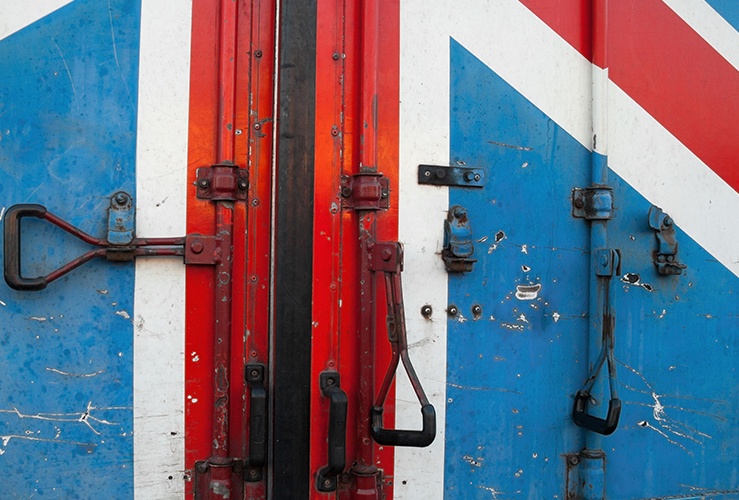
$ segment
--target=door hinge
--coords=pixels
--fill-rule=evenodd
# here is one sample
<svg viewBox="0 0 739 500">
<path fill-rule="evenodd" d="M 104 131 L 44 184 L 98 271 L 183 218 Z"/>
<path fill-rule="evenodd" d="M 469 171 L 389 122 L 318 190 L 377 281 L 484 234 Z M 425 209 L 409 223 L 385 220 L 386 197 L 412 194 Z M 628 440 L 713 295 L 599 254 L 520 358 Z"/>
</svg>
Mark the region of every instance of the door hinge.
<svg viewBox="0 0 739 500">
<path fill-rule="evenodd" d="M 197 198 L 202 199 L 216 201 L 245 201 L 247 198 L 249 183 L 248 176 L 248 170 L 240 168 L 236 165 L 224 163 L 198 168 L 196 174 Z"/>
<path fill-rule="evenodd" d="M 613 189 L 608 186 L 598 185 L 585 188 L 574 188 L 572 191 L 572 215 L 576 218 L 583 218 L 587 220 L 608 220 L 613 218 Z"/>
<path fill-rule="evenodd" d="M 385 210 L 389 208 L 389 180 L 380 173 L 362 173 L 349 176 L 342 176 L 341 183 L 342 208 L 346 209 L 363 210 Z"/>
</svg>

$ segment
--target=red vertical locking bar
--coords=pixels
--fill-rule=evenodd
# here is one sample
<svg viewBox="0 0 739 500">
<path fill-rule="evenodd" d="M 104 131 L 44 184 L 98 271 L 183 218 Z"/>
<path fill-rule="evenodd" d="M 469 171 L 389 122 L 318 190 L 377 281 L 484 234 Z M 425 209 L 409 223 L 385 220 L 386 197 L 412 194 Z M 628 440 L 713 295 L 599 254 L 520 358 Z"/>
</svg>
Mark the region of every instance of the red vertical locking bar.
<svg viewBox="0 0 739 500">
<path fill-rule="evenodd" d="M 208 489 L 210 498 L 230 498 L 232 491 L 229 429 L 230 407 L 230 380 L 233 272 L 233 243 L 234 211 L 233 202 L 216 201 L 216 236 L 222 239 L 222 254 L 215 268 L 214 350 L 213 419 L 211 453 L 211 479 Z M 218 59 L 219 63 L 218 99 L 219 109 L 216 147 L 218 163 L 234 163 L 234 136 L 237 28 L 238 3 L 233 0 L 220 0 L 218 21 L 219 25 Z"/>
<path fill-rule="evenodd" d="M 371 437 L 369 416 L 374 397 L 374 374 L 376 318 L 376 284 L 369 263 L 370 245 L 376 240 L 376 220 L 374 211 L 358 211 L 360 244 L 359 273 L 359 373 L 357 439 L 357 457 L 352 472 L 355 477 L 356 488 L 353 493 L 355 499 L 380 499 L 377 488 L 379 471 L 374 461 L 374 443 Z M 378 93 L 377 89 L 378 35 L 379 24 L 378 11 L 378 0 L 364 0 L 361 4 L 359 28 L 361 35 L 359 85 L 360 89 L 359 132 L 359 173 L 376 173 L 378 169 L 377 146 L 377 119 Z"/>
</svg>

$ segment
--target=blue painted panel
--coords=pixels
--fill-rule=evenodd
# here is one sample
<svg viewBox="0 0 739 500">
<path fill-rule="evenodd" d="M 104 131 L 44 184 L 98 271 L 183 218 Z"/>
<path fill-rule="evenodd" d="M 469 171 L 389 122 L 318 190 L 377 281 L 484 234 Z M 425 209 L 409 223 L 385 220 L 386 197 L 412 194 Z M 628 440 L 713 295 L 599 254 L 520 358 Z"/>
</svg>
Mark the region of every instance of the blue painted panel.
<svg viewBox="0 0 739 500">
<path fill-rule="evenodd" d="M 2 327 L 0 331 L 0 460 L 5 466 L 2 497 L 43 498 L 124 498 L 132 496 L 133 432 L 132 342 L 133 336 L 133 266 L 90 262 L 40 292 L 17 292 L 0 283 Z M 77 0 L 0 42 L 0 197 L 3 208 L 19 203 L 39 203 L 93 235 L 105 237 L 108 197 L 120 188 L 135 195 L 135 158 L 140 2 L 136 0 Z M 24 275 L 38 276 L 73 258 L 87 248 L 42 221 L 24 221 Z"/>
<path fill-rule="evenodd" d="M 589 152 L 457 42 L 451 40 L 451 162 L 485 169 L 486 187 L 482 190 L 450 188 L 450 204 L 467 207 L 475 241 L 475 256 L 478 260 L 471 274 L 450 275 L 449 302 L 457 306 L 461 315 L 449 321 L 448 348 L 445 496 L 450 499 L 507 497 L 539 499 L 561 497 L 565 487 L 564 453 L 580 451 L 584 438 L 570 417 L 575 392 L 586 376 L 589 248 L 589 225 L 571 217 L 570 189 L 589 184 Z M 476 320 L 470 310 L 476 303 L 482 307 L 481 317 Z"/>
<path fill-rule="evenodd" d="M 739 3 L 735 0 L 706 0 L 707 3 L 715 10 L 729 23 L 736 29 L 739 30 Z"/>
<path fill-rule="evenodd" d="M 487 184 L 484 190 L 450 189 L 450 204 L 466 207 L 476 242 L 474 271 L 466 275 L 450 275 L 449 298 L 461 313 L 449 322 L 445 484 L 447 498 L 482 498 L 488 491 L 498 498 L 564 498 L 567 470 L 561 454 L 577 452 L 584 448 L 586 432 L 571 422 L 572 398 L 586 377 L 588 335 L 589 241 L 589 223 L 571 216 L 570 189 L 590 185 L 590 153 L 458 43 L 451 41 L 451 162 L 485 169 Z M 739 389 L 736 361 L 739 357 L 739 280 L 680 230 L 678 220 L 679 260 L 689 266 L 681 277 L 659 276 L 651 259 L 658 243 L 646 217 L 651 203 L 611 172 L 616 214 L 608 224 L 609 246 L 621 249 L 621 275 L 614 279 L 612 305 L 616 315 L 616 349 L 620 396 L 624 406 L 618 430 L 600 441 L 606 454 L 606 492 L 611 499 L 712 497 L 739 498 L 739 416 L 736 411 Z M 518 285 L 542 287 L 531 301 L 516 293 Z M 475 303 L 483 307 L 477 320 L 471 312 Z M 632 280 L 618 281 L 629 272 Z"/>
<path fill-rule="evenodd" d="M 620 396 L 624 404 L 619 430 L 611 437 L 603 440 L 608 459 L 607 489 L 614 498 L 644 498 L 658 496 L 701 494 L 716 498 L 722 490 L 727 498 L 739 498 L 739 415 L 736 404 L 739 399 L 739 374 L 736 369 L 739 352 L 739 279 L 679 229 L 677 219 L 678 260 L 688 266 L 681 276 L 659 276 L 651 260 L 658 243 L 646 219 L 650 203 L 616 175 L 610 173 L 617 206 L 616 216 L 609 226 L 609 239 L 622 253 L 622 274 L 639 274 L 639 286 L 621 282 L 615 287 L 614 302 L 616 313 L 616 355 L 619 370 Z"/>
</svg>

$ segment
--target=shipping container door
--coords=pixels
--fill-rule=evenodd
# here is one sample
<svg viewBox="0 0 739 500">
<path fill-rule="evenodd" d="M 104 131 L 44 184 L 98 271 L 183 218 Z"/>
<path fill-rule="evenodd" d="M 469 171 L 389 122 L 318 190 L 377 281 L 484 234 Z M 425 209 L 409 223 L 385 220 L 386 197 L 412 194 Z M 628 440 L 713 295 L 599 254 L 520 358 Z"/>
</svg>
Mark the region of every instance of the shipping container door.
<svg viewBox="0 0 739 500">
<path fill-rule="evenodd" d="M 736 55 L 736 8 L 720 2 L 598 2 L 513 0 L 456 4 L 401 2 L 400 48 L 400 238 L 406 245 L 406 306 L 412 350 L 421 378 L 430 382 L 433 401 L 441 406 L 439 440 L 424 450 L 397 449 L 394 491 L 397 498 L 734 498 L 739 492 L 737 469 L 737 254 L 736 223 L 729 218 L 739 207 L 736 134 L 739 80 Z M 418 418 L 409 386 L 398 385 L 397 420 L 404 423 Z"/>
</svg>

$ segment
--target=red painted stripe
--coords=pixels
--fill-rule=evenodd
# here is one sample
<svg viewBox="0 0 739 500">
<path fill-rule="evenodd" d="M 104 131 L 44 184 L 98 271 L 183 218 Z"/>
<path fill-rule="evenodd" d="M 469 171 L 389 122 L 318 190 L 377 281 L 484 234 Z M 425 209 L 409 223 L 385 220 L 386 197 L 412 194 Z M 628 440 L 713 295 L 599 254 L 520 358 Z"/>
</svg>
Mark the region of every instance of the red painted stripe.
<svg viewBox="0 0 739 500">
<path fill-rule="evenodd" d="M 739 191 L 739 170 L 735 167 L 739 154 L 739 142 L 737 138 L 739 127 L 739 72 L 684 21 L 660 0 L 623 0 L 608 4 L 608 51 L 610 79 L 623 90 L 734 189 Z M 587 58 L 591 52 L 585 39 L 587 29 L 577 30 L 576 22 L 583 22 L 583 0 L 557 0 L 558 10 L 544 0 L 520 0 L 524 4 Z"/>
</svg>

